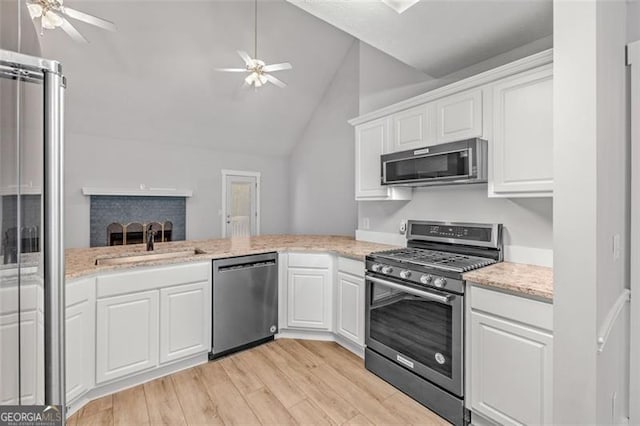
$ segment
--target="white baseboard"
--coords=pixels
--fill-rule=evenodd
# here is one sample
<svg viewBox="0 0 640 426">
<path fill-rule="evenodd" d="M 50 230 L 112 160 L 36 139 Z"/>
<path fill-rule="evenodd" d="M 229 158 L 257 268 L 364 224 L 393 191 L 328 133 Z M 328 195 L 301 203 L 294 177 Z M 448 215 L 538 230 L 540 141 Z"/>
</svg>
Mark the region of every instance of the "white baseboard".
<svg viewBox="0 0 640 426">
<path fill-rule="evenodd" d="M 405 247 L 406 245 L 406 239 L 405 235 L 397 233 L 379 232 L 378 231 L 362 230 L 358 229 L 355 233 L 355 239 L 359 241 L 363 241 L 376 243 L 393 245 Z"/>
<path fill-rule="evenodd" d="M 553 250 L 551 249 L 532 248 L 523 246 L 508 245 L 504 247 L 504 260 L 510 262 L 535 265 L 549 267 L 553 267 Z"/>
<path fill-rule="evenodd" d="M 286 329 L 280 329 L 280 332 L 274 337 L 277 339 L 283 338 L 288 339 L 312 340 L 334 342 L 338 344 L 361 358 L 364 358 L 364 348 L 359 345 L 331 332 L 325 331 L 296 330 Z"/>
<path fill-rule="evenodd" d="M 142 384 L 146 383 L 155 379 L 169 375 L 208 362 L 208 354 L 204 353 L 198 355 L 150 370 L 136 375 L 112 382 L 98 385 L 83 395 L 78 397 L 68 405 L 66 414 L 68 418 L 92 400 Z"/>
</svg>

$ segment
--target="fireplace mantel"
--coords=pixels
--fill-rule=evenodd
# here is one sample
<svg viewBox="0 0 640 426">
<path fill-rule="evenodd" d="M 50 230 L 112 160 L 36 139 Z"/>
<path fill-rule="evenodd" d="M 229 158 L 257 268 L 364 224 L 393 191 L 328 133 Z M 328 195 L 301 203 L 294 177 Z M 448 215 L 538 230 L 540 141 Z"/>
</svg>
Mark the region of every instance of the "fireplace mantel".
<svg viewBox="0 0 640 426">
<path fill-rule="evenodd" d="M 114 188 L 92 187 L 82 187 L 82 193 L 86 196 L 139 196 L 143 197 L 147 196 L 154 197 L 192 197 L 194 191 L 186 189 L 166 188 L 138 188 L 134 189 L 130 188 Z"/>
</svg>

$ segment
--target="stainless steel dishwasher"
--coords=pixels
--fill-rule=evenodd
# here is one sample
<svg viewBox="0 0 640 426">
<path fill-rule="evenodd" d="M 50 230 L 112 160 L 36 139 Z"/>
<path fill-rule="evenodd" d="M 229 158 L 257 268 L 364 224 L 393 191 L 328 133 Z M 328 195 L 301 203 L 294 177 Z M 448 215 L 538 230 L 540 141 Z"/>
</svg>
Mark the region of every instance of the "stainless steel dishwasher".
<svg viewBox="0 0 640 426">
<path fill-rule="evenodd" d="M 222 259 L 213 261 L 212 322 L 212 348 L 209 358 L 213 359 L 229 353 L 259 344 L 272 339 L 278 330 L 278 272 L 277 253 L 268 253 L 253 255 Z"/>
</svg>

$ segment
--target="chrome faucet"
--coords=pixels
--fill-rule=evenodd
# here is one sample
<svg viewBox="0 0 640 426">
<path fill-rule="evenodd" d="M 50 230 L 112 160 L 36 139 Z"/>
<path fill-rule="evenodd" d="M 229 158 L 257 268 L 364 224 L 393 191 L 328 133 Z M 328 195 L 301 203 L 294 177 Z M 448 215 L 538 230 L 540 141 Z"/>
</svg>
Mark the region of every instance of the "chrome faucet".
<svg viewBox="0 0 640 426">
<path fill-rule="evenodd" d="M 156 232 L 152 230 L 152 225 L 149 225 L 147 231 L 146 246 L 146 250 L 149 251 L 153 251 L 154 249 L 155 236 Z"/>
</svg>

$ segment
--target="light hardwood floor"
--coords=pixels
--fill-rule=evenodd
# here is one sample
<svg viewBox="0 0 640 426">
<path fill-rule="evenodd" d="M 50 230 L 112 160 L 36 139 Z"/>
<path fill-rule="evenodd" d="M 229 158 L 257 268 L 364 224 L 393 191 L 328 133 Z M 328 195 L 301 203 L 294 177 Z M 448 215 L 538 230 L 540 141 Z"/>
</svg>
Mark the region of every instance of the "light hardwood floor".
<svg viewBox="0 0 640 426">
<path fill-rule="evenodd" d="M 335 343 L 299 340 L 280 339 L 255 348 L 92 401 L 69 419 L 68 425 L 207 425 L 285 425 L 289 424 L 324 425 L 381 425 L 386 424 L 447 425 L 447 422 L 366 370 L 361 359 Z"/>
</svg>

